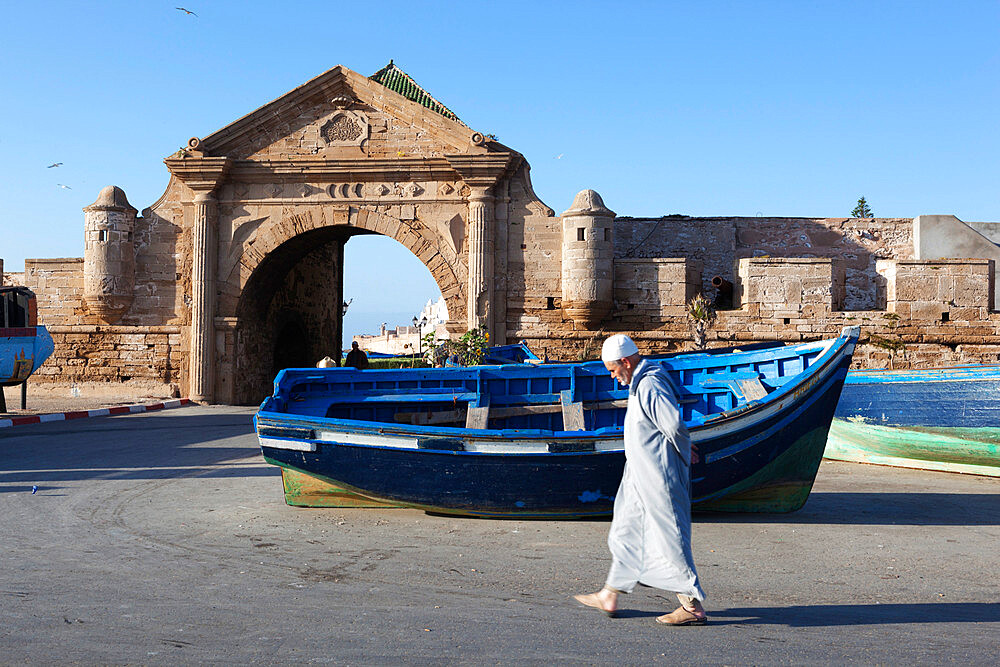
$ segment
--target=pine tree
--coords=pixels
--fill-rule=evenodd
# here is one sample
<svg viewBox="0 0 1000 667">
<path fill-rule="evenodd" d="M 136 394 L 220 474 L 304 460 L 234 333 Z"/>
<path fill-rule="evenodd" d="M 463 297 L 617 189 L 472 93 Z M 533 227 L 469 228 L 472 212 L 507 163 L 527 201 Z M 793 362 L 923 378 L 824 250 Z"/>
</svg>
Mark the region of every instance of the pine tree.
<svg viewBox="0 0 1000 667">
<path fill-rule="evenodd" d="M 864 196 L 862 196 L 858 201 L 856 206 L 851 212 L 851 217 L 862 218 L 870 218 L 874 217 L 871 210 L 868 205 Z"/>
</svg>

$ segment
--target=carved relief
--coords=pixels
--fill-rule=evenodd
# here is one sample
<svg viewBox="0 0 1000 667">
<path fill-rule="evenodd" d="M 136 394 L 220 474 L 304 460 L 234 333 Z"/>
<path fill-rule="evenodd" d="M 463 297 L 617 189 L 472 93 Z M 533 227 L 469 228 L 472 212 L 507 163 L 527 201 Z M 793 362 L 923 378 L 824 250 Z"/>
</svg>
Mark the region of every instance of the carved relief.
<svg viewBox="0 0 1000 667">
<path fill-rule="evenodd" d="M 327 146 L 360 146 L 368 137 L 370 127 L 366 116 L 362 113 L 344 109 L 340 109 L 333 114 L 328 121 L 320 127 L 320 136 Z"/>
<path fill-rule="evenodd" d="M 362 198 L 364 190 L 364 183 L 343 183 L 341 184 L 333 184 L 327 187 L 327 192 L 331 198 Z"/>
<path fill-rule="evenodd" d="M 410 197 L 414 197 L 418 196 L 424 192 L 424 188 L 414 182 L 412 182 L 403 186 L 402 191 L 405 196 Z"/>
<path fill-rule="evenodd" d="M 448 183 L 444 182 L 439 185 L 438 190 L 438 195 L 449 195 L 455 191 L 454 187 Z"/>
<path fill-rule="evenodd" d="M 321 129 L 322 136 L 327 142 L 331 144 L 339 142 L 346 143 L 352 143 L 361 135 L 362 131 L 361 127 L 352 119 L 344 116 L 340 116 L 334 120 L 327 122 Z"/>
</svg>

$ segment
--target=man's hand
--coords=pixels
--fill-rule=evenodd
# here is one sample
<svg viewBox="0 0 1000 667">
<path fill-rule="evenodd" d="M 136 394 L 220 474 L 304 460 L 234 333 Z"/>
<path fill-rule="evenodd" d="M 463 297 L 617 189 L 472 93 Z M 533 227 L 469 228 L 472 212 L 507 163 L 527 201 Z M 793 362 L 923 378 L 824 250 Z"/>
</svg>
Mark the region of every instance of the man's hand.
<svg viewBox="0 0 1000 667">
<path fill-rule="evenodd" d="M 691 448 L 691 464 L 700 463 L 700 457 L 696 446 L 692 441 Z"/>
</svg>

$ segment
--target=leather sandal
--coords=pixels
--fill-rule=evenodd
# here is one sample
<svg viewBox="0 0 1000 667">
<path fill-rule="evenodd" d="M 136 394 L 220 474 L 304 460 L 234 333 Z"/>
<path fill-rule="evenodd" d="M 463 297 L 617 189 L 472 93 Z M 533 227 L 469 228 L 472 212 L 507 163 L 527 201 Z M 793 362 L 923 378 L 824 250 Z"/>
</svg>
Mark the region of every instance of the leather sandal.
<svg viewBox="0 0 1000 667">
<path fill-rule="evenodd" d="M 708 619 L 707 615 L 703 612 L 699 615 L 698 613 L 690 611 L 681 606 L 673 612 L 666 614 L 655 619 L 658 624 L 673 626 L 702 625 L 707 624 Z"/>
<path fill-rule="evenodd" d="M 591 594 L 586 594 L 574 595 L 573 598 L 585 606 L 596 609 L 602 612 L 610 618 L 618 618 L 618 610 L 609 610 L 604 608 L 598 595 L 598 593 L 593 593 Z"/>
</svg>

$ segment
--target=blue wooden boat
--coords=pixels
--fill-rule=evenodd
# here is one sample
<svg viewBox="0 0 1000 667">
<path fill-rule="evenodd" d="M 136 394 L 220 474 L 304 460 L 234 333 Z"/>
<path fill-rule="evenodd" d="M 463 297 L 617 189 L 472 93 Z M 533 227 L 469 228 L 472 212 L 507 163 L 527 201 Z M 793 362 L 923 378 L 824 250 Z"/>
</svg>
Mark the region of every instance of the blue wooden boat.
<svg viewBox="0 0 1000 667">
<path fill-rule="evenodd" d="M 584 517 L 610 514 L 624 464 L 622 429 L 628 389 L 618 387 L 600 362 L 574 364 L 516 365 L 404 370 L 286 369 L 277 374 L 273 395 L 264 400 L 254 418 L 263 456 L 268 462 L 377 501 L 449 514 L 500 517 Z M 830 424 L 858 336 L 858 327 L 851 327 L 836 339 L 747 352 L 681 355 L 657 361 L 667 369 L 678 389 L 683 416 L 702 460 L 692 467 L 693 501 L 696 510 L 780 512 L 797 510 L 805 502 L 818 469 Z"/>
<path fill-rule="evenodd" d="M 1000 366 L 959 366 L 939 369 L 890 371 L 886 370 L 852 371 L 848 374 L 830 432 L 825 454 L 825 458 L 906 467 L 995 476 L 1000 477 Z"/>
<path fill-rule="evenodd" d="M 497 365 L 519 363 L 539 364 L 544 362 L 527 345 L 524 341 L 514 344 L 488 347 L 482 361 L 482 365 Z"/>
<path fill-rule="evenodd" d="M 492 346 L 486 349 L 481 361 L 478 365 L 531 364 L 538 364 L 545 363 L 545 360 L 541 359 L 522 341 L 515 344 Z M 457 367 L 462 366 L 456 355 L 446 358 L 445 365 L 449 367 Z"/>
<path fill-rule="evenodd" d="M 54 349 L 53 340 L 45 327 L 37 325 L 35 295 L 26 287 L 0 287 L 0 386 L 11 386 L 23 383 L 50 355 Z"/>
</svg>

